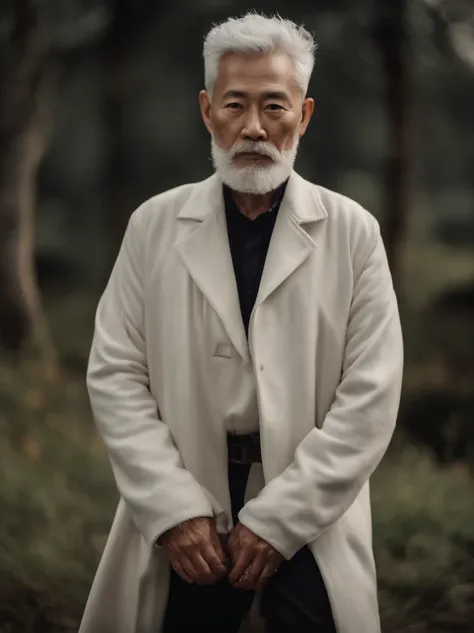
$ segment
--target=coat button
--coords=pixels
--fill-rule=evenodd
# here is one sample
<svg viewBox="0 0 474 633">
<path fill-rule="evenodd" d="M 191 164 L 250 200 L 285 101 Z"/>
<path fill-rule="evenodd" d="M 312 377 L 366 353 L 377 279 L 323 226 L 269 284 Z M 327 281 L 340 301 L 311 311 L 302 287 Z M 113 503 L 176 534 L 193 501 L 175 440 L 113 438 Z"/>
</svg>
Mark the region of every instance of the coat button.
<svg viewBox="0 0 474 633">
<path fill-rule="evenodd" d="M 264 366 L 262 363 L 259 367 L 260 371 L 264 371 Z"/>
</svg>

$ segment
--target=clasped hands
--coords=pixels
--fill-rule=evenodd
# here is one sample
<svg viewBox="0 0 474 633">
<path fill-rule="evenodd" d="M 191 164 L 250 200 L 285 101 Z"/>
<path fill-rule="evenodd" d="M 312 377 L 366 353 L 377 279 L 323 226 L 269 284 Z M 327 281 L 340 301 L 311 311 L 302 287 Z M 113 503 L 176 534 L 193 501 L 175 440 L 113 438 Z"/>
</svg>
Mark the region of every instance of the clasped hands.
<svg viewBox="0 0 474 633">
<path fill-rule="evenodd" d="M 203 585 L 215 584 L 227 577 L 229 582 L 233 587 L 248 590 L 260 590 L 277 570 L 284 557 L 269 544 L 239 522 L 229 535 L 225 552 L 219 538 L 214 518 L 198 517 L 184 522 L 170 529 L 161 536 L 158 542 L 167 552 L 171 565 L 178 575 L 188 583 Z"/>
</svg>

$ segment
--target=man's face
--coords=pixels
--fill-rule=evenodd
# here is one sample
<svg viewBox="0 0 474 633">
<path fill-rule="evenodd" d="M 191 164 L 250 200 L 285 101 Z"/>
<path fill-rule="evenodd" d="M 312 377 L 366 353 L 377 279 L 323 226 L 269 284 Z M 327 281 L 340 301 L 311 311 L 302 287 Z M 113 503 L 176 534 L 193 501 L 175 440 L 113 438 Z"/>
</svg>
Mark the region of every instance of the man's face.
<svg viewBox="0 0 474 633">
<path fill-rule="evenodd" d="M 224 181 L 235 190 L 245 193 L 263 194 L 276 188 L 290 175 L 296 156 L 299 138 L 305 132 L 313 111 L 314 103 L 312 99 L 304 99 L 294 77 L 294 67 L 289 57 L 284 54 L 262 54 L 252 55 L 228 54 L 221 59 L 211 101 L 205 90 L 200 93 L 200 103 L 204 121 L 212 137 L 212 148 L 214 164 Z"/>
</svg>

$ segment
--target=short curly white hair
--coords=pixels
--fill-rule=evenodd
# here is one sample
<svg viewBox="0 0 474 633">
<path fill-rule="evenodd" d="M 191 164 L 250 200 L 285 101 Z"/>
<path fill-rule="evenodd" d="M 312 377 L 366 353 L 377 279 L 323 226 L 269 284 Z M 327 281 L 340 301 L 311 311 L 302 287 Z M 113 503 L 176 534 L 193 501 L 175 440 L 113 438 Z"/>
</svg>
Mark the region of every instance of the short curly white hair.
<svg viewBox="0 0 474 633">
<path fill-rule="evenodd" d="M 220 24 L 215 25 L 205 38 L 203 52 L 205 71 L 205 87 L 211 96 L 217 76 L 220 59 L 227 53 L 239 53 L 248 54 L 257 53 L 280 52 L 286 53 L 293 62 L 295 69 L 295 78 L 305 96 L 313 70 L 317 45 L 311 33 L 303 27 L 277 15 L 269 17 L 255 12 L 250 12 L 240 18 L 231 18 Z"/>
</svg>

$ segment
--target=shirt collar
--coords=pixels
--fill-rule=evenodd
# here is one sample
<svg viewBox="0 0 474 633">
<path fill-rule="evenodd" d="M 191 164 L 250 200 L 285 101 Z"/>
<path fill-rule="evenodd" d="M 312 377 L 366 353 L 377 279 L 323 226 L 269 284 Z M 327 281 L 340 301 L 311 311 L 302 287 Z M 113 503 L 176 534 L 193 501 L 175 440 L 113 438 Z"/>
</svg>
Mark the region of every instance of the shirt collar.
<svg viewBox="0 0 474 633">
<path fill-rule="evenodd" d="M 285 193 L 286 187 L 288 183 L 288 178 L 275 190 L 272 202 L 269 208 L 265 213 L 277 213 L 278 211 Z M 224 199 L 226 210 L 231 210 L 240 212 L 234 200 L 232 194 L 232 190 L 228 186 L 223 184 Z"/>
</svg>

